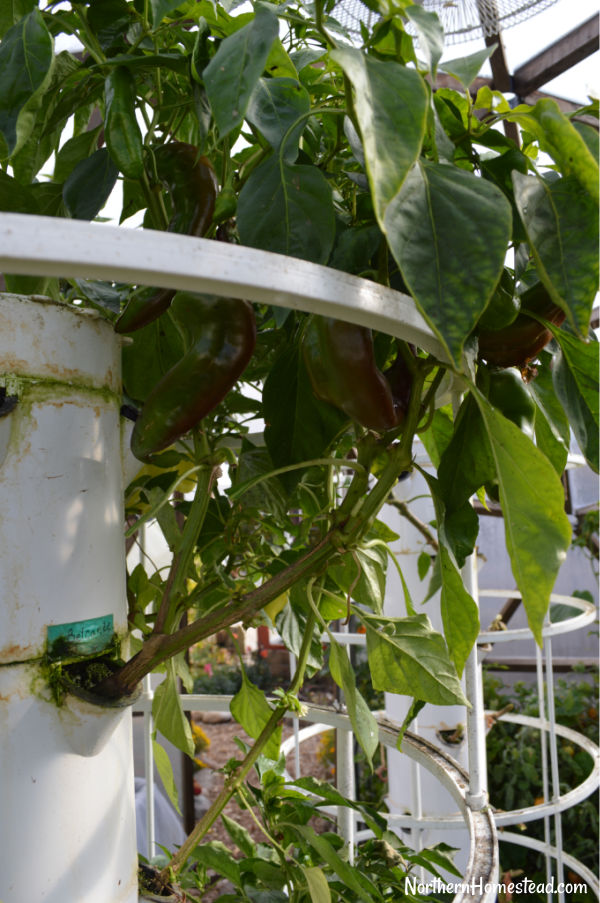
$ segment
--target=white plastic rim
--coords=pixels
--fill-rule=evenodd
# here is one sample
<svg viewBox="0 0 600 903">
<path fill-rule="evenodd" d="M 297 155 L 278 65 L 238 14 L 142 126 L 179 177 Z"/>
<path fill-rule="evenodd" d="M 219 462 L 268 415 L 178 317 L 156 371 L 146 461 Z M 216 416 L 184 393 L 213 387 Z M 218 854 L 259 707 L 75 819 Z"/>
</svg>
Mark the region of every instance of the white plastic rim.
<svg viewBox="0 0 600 903">
<path fill-rule="evenodd" d="M 92 224 L 75 220 L 0 212 L 0 272 L 62 277 L 94 278 L 244 298 L 254 302 L 324 314 L 378 330 L 415 344 L 442 360 L 448 360 L 447 354 L 409 296 L 372 282 L 334 269 L 295 258 L 242 246 L 171 233 Z"/>
<path fill-rule="evenodd" d="M 425 740 L 407 732 L 403 739 L 403 752 L 435 775 L 440 782 L 452 795 L 461 811 L 459 818 L 469 831 L 470 847 L 468 866 L 462 883 L 465 889 L 458 892 L 453 899 L 454 903 L 491 903 L 495 900 L 495 884 L 498 867 L 498 848 L 495 827 L 489 807 L 478 811 L 471 810 L 465 800 L 469 788 L 468 775 L 452 758 Z M 328 707 L 309 704 L 301 718 L 317 723 L 321 730 L 327 727 L 333 727 L 351 730 L 351 723 L 348 715 L 333 710 Z M 229 707 L 232 697 L 217 695 L 185 694 L 180 697 L 184 711 L 221 711 Z M 385 719 L 378 719 L 380 741 L 387 746 L 396 747 L 400 725 Z M 134 711 L 146 711 L 151 708 L 152 699 L 143 695 L 134 705 Z M 478 891 L 472 892 L 471 882 Z"/>
<path fill-rule="evenodd" d="M 587 600 L 576 597 L 553 593 L 550 598 L 550 606 L 563 604 L 577 609 L 580 613 L 561 621 L 544 625 L 541 633 L 545 639 L 578 630 L 595 622 L 597 615 L 596 606 Z M 532 640 L 533 638 L 530 628 L 510 628 L 494 631 L 489 630 L 479 632 L 477 644 L 507 642 L 517 640 Z M 479 597 L 494 598 L 522 598 L 522 594 L 516 590 L 479 589 Z"/>
</svg>

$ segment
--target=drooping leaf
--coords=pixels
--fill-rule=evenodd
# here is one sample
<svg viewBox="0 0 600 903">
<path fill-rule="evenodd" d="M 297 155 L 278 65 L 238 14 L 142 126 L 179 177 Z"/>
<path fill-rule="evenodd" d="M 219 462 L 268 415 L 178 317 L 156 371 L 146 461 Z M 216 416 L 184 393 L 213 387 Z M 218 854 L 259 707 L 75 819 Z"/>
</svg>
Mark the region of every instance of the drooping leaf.
<svg viewBox="0 0 600 903">
<path fill-rule="evenodd" d="M 598 258 L 598 208 L 596 203 L 572 176 L 550 182 L 530 176 L 524 176 L 515 171 L 513 175 L 516 202 L 528 237 L 540 278 L 554 302 L 564 310 L 573 326 L 582 336 L 587 335 L 592 307 L 598 288 L 599 269 Z"/>
<path fill-rule="evenodd" d="M 230 709 L 233 716 L 251 738 L 257 739 L 271 717 L 273 710 L 267 700 L 263 691 L 253 685 L 243 671 L 242 687 L 230 702 Z M 265 745 L 263 752 L 268 758 L 276 760 L 278 758 L 281 739 L 281 728 L 277 727 Z"/>
<path fill-rule="evenodd" d="M 478 528 L 478 518 L 468 501 L 448 513 L 438 490 L 438 480 L 426 474 L 435 508 L 438 530 L 439 550 L 438 554 L 440 581 L 440 605 L 445 638 L 451 658 L 459 675 L 463 672 L 465 663 L 477 638 L 480 628 L 477 604 L 465 588 L 457 560 L 458 555 L 462 566 L 468 554 L 472 554 Z"/>
<path fill-rule="evenodd" d="M 153 751 L 155 764 L 168 798 L 177 812 L 181 815 L 179 803 L 177 786 L 174 775 L 173 768 L 169 755 L 163 746 L 153 738 Z"/>
<path fill-rule="evenodd" d="M 546 457 L 515 424 L 508 420 L 487 402 L 477 391 L 474 395 L 480 410 L 494 460 L 505 526 L 506 545 L 517 586 L 521 592 L 530 627 L 537 641 L 541 643 L 541 632 L 550 597 L 558 572 L 570 543 L 571 528 L 564 510 L 564 489 L 556 472 Z"/>
<path fill-rule="evenodd" d="M 485 483 L 495 477 L 495 464 L 482 418 L 477 404 L 470 392 L 463 401 L 456 418 L 453 436 L 441 457 L 438 469 L 438 487 L 448 512 L 458 509 Z"/>
<path fill-rule="evenodd" d="M 599 344 L 594 341 L 583 343 L 563 330 L 550 327 L 554 337 L 559 344 L 561 350 L 553 369 L 553 382 L 555 391 L 566 413 L 580 448 L 590 466 L 595 472 L 599 472 L 599 398 L 598 383 L 599 361 Z"/>
<path fill-rule="evenodd" d="M 143 402 L 154 387 L 165 374 L 183 355 L 184 351 L 182 337 L 171 318 L 163 316 L 132 334 L 132 342 L 124 345 L 122 354 L 123 376 L 124 388 L 130 398 L 138 402 Z"/>
<path fill-rule="evenodd" d="M 460 367 L 463 344 L 488 302 L 499 280 L 511 231 L 512 215 L 509 201 L 495 185 L 455 166 L 423 162 L 413 167 L 396 199 L 388 207 L 385 218 L 385 229 L 392 252 L 417 305 L 456 363 Z"/>
<path fill-rule="evenodd" d="M 168 662 L 165 680 L 156 688 L 152 704 L 152 712 L 156 729 L 176 747 L 189 756 L 193 756 L 194 750 L 194 744 L 189 723 L 183 711 L 178 692 L 174 669 L 171 662 Z"/>
<path fill-rule="evenodd" d="M 264 417 L 266 422 L 265 441 L 274 463 L 278 467 L 310 460 L 321 456 L 346 422 L 346 418 L 334 407 L 318 400 L 314 395 L 302 356 L 296 346 L 288 346 L 275 362 L 265 383 L 263 394 Z M 282 476 L 282 480 L 288 488 L 296 483 L 302 472 L 297 472 Z"/>
<path fill-rule="evenodd" d="M 431 75 L 435 80 L 438 64 L 442 55 L 444 44 L 444 31 L 438 15 L 434 12 L 428 12 L 421 6 L 414 4 L 406 9 L 406 16 L 417 29 L 420 53 L 424 58 Z"/>
<path fill-rule="evenodd" d="M 444 62 L 439 66 L 443 71 L 455 77 L 467 91 L 479 73 L 483 65 L 496 49 L 492 46 L 483 49 L 467 56 Z"/>
<path fill-rule="evenodd" d="M 54 58 L 52 37 L 47 29 L 40 11 L 36 8 L 8 29 L 0 44 L 0 159 L 12 156 L 22 147 L 33 129 L 36 112 L 44 92 L 50 81 Z"/>
<path fill-rule="evenodd" d="M 369 763 L 371 764 L 373 755 L 378 745 L 378 732 L 377 723 L 364 698 L 356 686 L 355 674 L 348 657 L 347 651 L 343 648 L 330 635 L 330 653 L 329 664 L 331 675 L 334 680 L 343 691 L 344 699 L 356 738 L 363 749 Z"/>
<path fill-rule="evenodd" d="M 260 78 L 249 100 L 246 119 L 257 128 L 275 151 L 288 131 L 300 117 L 310 109 L 310 97 L 307 90 L 297 80 L 290 78 Z M 304 117 L 287 139 L 282 152 L 287 163 L 293 163 L 298 155 L 299 140 L 307 121 Z"/>
<path fill-rule="evenodd" d="M 536 406 L 535 419 L 535 429 L 536 443 L 551 462 L 559 475 L 563 472 L 567 459 L 570 443 L 570 430 L 569 421 L 554 389 L 552 373 L 549 366 L 543 365 L 550 356 L 546 353 L 541 353 L 542 363 L 537 369 L 537 373 L 534 379 L 529 383 L 528 388 Z"/>
<path fill-rule="evenodd" d="M 330 903 L 331 899 L 331 894 L 326 877 L 322 869 L 316 866 L 301 866 L 306 880 L 310 896 L 312 903 Z"/>
<path fill-rule="evenodd" d="M 426 126 L 428 99 L 426 87 L 418 73 L 402 65 L 387 61 L 383 62 L 365 56 L 358 50 L 343 47 L 330 54 L 341 66 L 351 82 L 355 93 L 354 102 L 362 136 L 367 171 L 377 218 L 382 229 L 385 229 L 386 210 L 397 196 L 410 169 L 419 156 Z"/>
<path fill-rule="evenodd" d="M 367 628 L 367 644 L 369 664 L 374 689 L 407 695 L 435 704 L 465 704 L 465 699 L 454 666 L 451 661 L 443 637 L 433 629 L 429 618 L 424 614 L 398 619 L 384 618 L 366 614 L 362 616 Z"/>
<path fill-rule="evenodd" d="M 424 432 L 420 434 L 420 439 L 423 443 L 433 465 L 437 468 L 439 465 L 441 457 L 448 445 L 452 437 L 454 425 L 452 416 L 449 408 L 444 407 L 436 410 L 434 414 L 429 428 Z"/>
<path fill-rule="evenodd" d="M 335 234 L 335 221 L 331 189 L 325 177 L 317 167 L 306 165 L 297 165 L 286 162 L 273 155 L 256 168 L 240 192 L 237 210 L 237 223 L 242 244 L 261 249 L 297 257 L 317 263 L 326 263 L 332 248 Z"/>
<path fill-rule="evenodd" d="M 258 1 L 255 6 L 255 15 L 252 21 L 226 38 L 220 45 L 215 55 L 203 72 L 204 82 L 221 140 L 243 121 L 248 103 L 258 80 L 262 74 L 271 48 L 278 35 L 278 20 L 270 5 Z"/>
<path fill-rule="evenodd" d="M 65 182 L 63 188 L 63 200 L 71 216 L 76 219 L 93 220 L 99 212 L 103 208 L 111 193 L 117 180 L 118 170 L 111 158 L 107 148 L 103 147 L 76 165 Z"/>
</svg>

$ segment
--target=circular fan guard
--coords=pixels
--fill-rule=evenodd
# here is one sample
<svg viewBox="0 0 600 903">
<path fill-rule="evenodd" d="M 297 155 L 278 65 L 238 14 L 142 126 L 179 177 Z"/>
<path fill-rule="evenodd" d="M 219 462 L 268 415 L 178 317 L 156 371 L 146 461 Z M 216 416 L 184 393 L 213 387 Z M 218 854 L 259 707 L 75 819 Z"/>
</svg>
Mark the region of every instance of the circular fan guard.
<svg viewBox="0 0 600 903">
<path fill-rule="evenodd" d="M 427 10 L 438 14 L 445 32 L 445 41 L 446 45 L 493 35 L 534 15 L 553 4 L 557 0 L 420 0 L 422 6 Z M 360 22 L 370 27 L 378 16 L 359 0 L 342 0 L 334 7 L 333 16 L 351 33 L 360 35 Z"/>
</svg>

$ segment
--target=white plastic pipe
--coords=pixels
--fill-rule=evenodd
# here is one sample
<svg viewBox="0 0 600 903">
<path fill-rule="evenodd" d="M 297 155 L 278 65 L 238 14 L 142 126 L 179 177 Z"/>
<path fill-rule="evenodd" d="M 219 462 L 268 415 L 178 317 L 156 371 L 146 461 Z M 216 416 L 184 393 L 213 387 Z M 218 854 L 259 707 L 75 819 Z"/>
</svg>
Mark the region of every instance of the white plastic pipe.
<svg viewBox="0 0 600 903">
<path fill-rule="evenodd" d="M 0 383 L 19 400 L 12 412 L 0 418 L 3 438 L 0 465 L 0 850 L 0 899 L 5 903 L 134 903 L 137 899 L 137 862 L 130 708 L 98 707 L 72 697 L 60 708 L 54 703 L 39 664 L 51 638 L 61 637 L 77 651 L 88 652 L 127 630 L 119 415 L 120 399 L 120 346 L 110 325 L 97 316 L 60 304 L 4 294 L 0 301 Z"/>
</svg>

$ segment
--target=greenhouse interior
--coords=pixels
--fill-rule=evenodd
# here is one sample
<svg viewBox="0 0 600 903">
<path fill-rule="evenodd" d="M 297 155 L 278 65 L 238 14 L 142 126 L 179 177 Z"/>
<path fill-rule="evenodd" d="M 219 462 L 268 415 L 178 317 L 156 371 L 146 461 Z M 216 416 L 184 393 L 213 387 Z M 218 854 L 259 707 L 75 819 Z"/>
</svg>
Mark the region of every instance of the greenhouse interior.
<svg viewBox="0 0 600 903">
<path fill-rule="evenodd" d="M 599 9 L 593 0 L 18 0 L 0 3 L 0 903 L 425 903 L 588 903 L 600 899 L 598 694 L 599 458 L 598 348 Z"/>
</svg>

